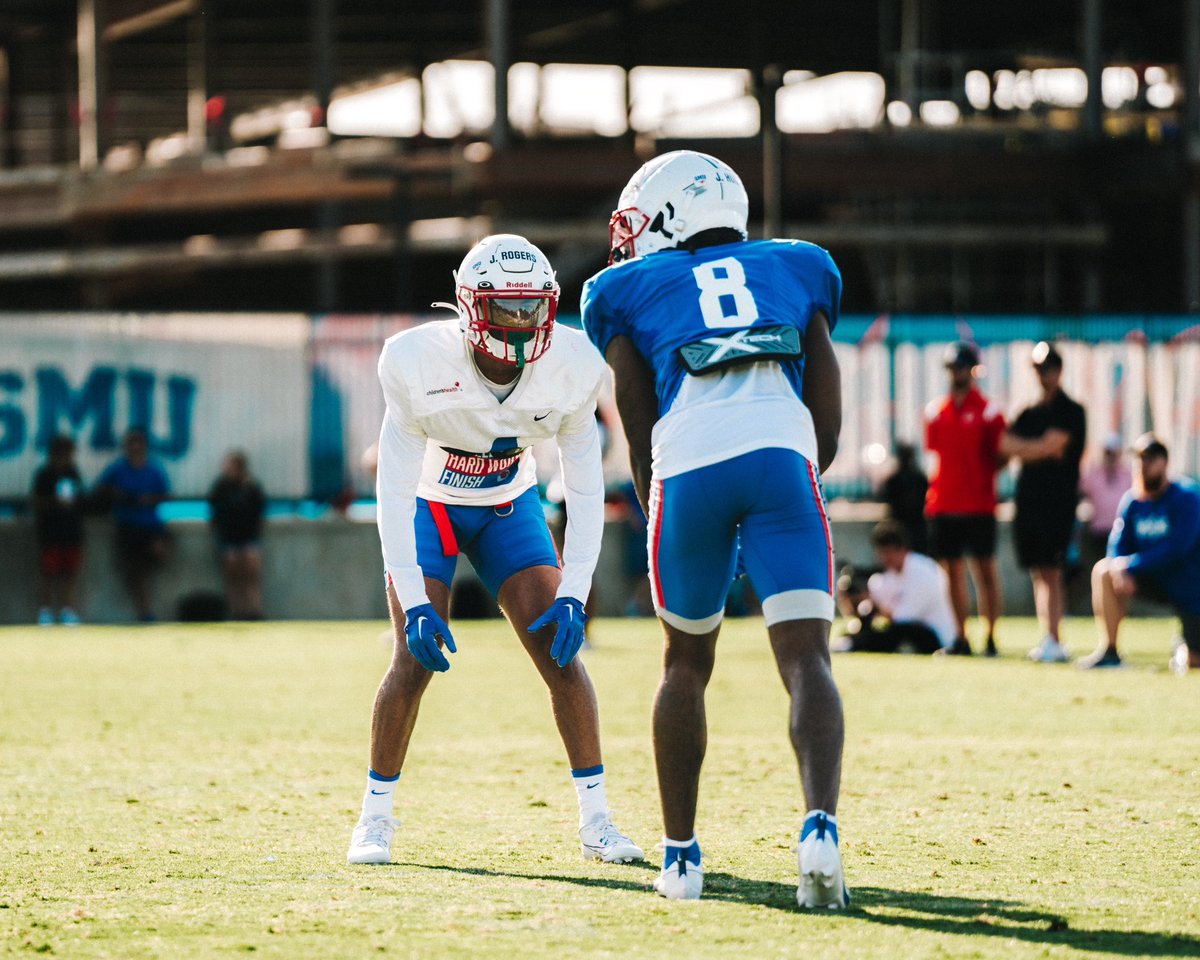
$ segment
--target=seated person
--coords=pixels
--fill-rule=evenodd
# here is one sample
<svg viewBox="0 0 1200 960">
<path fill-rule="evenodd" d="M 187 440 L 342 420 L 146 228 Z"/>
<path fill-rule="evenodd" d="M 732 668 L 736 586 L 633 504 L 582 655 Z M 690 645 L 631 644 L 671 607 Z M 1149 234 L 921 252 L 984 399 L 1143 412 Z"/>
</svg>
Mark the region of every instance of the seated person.
<svg viewBox="0 0 1200 960">
<path fill-rule="evenodd" d="M 1168 448 L 1152 434 L 1145 434 L 1133 444 L 1134 462 L 1133 488 L 1123 497 L 1108 543 L 1107 556 L 1094 566 L 1092 576 L 1093 609 L 1100 632 L 1100 644 L 1094 653 L 1078 663 L 1085 668 L 1122 666 L 1117 647 L 1118 628 L 1134 595 L 1172 605 L 1182 622 L 1182 641 L 1173 652 L 1169 667 L 1178 674 L 1200 667 L 1200 495 L 1193 489 L 1168 479 Z"/>
<path fill-rule="evenodd" d="M 885 520 L 876 526 L 870 539 L 883 569 L 869 578 L 867 585 L 868 598 L 858 605 L 859 618 L 851 620 L 847 627 L 849 642 L 842 649 L 864 652 L 896 652 L 907 649 L 922 653 L 940 652 L 953 644 L 956 634 L 956 623 L 949 599 L 948 579 L 944 571 L 933 559 L 908 549 L 902 529 L 895 521 Z"/>
</svg>

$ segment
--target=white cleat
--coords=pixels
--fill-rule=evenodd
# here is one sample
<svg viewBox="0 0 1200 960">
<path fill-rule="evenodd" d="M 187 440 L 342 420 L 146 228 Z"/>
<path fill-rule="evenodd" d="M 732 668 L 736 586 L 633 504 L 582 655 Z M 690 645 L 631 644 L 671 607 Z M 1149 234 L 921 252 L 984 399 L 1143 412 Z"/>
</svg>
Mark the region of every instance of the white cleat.
<svg viewBox="0 0 1200 960">
<path fill-rule="evenodd" d="M 799 875 L 797 902 L 801 908 L 838 910 L 846 908 L 850 900 L 849 892 L 845 885 L 837 835 L 836 821 L 823 812 L 817 811 L 810 814 L 806 819 L 797 848 Z"/>
<path fill-rule="evenodd" d="M 1060 642 L 1048 634 L 1039 644 L 1028 652 L 1027 659 L 1037 662 L 1048 663 L 1065 663 L 1070 661 L 1070 655 Z"/>
<path fill-rule="evenodd" d="M 362 817 L 354 829 L 346 860 L 350 864 L 390 864 L 390 845 L 396 828 L 401 821 L 388 816 Z"/>
<path fill-rule="evenodd" d="M 664 863 L 664 867 L 660 875 L 654 882 L 654 889 L 657 894 L 665 898 L 675 900 L 695 900 L 700 899 L 703 887 L 703 870 L 699 845 L 695 842 L 687 848 L 670 847 L 665 848 L 668 855 L 674 854 L 675 859 Z"/>
<path fill-rule="evenodd" d="M 1184 676 L 1189 672 L 1191 658 L 1189 648 L 1182 637 L 1175 637 L 1172 654 L 1168 662 L 1168 668 L 1171 673 L 1177 676 Z"/>
<path fill-rule="evenodd" d="M 628 837 L 624 835 L 617 829 L 608 814 L 597 817 L 579 829 L 583 859 L 625 863 L 644 859 L 644 852 Z"/>
</svg>

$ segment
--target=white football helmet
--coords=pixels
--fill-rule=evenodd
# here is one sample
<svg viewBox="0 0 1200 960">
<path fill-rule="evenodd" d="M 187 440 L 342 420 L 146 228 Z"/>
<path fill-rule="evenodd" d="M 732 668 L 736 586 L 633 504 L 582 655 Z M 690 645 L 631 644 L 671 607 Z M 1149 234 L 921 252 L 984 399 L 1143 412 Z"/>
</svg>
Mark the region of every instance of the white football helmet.
<svg viewBox="0 0 1200 960">
<path fill-rule="evenodd" d="M 464 334 L 472 348 L 503 362 L 520 367 L 539 358 L 550 344 L 560 290 L 549 261 L 539 249 L 523 237 L 511 234 L 498 234 L 484 238 L 469 251 L 455 274 L 457 306 Z"/>
<path fill-rule="evenodd" d="M 621 193 L 617 209 L 610 219 L 610 263 L 645 255 L 661 249 L 673 247 L 701 231 L 719 227 L 735 229 L 746 239 L 749 205 L 747 193 L 738 175 L 725 163 L 709 155 L 689 150 L 681 150 L 664 154 L 644 164 L 634 175 Z"/>
</svg>

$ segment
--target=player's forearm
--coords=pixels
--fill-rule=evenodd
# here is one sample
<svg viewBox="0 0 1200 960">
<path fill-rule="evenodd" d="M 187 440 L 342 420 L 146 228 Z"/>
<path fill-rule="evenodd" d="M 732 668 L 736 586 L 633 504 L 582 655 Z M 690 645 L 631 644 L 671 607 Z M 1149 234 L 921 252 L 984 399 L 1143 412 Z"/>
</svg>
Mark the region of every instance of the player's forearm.
<svg viewBox="0 0 1200 960">
<path fill-rule="evenodd" d="M 594 418 L 593 407 L 589 406 L 580 416 L 578 425 L 571 424 L 558 436 L 567 519 L 563 551 L 563 578 L 556 595 L 586 601 L 599 555 L 604 525 L 604 478 L 600 437 Z"/>
<path fill-rule="evenodd" d="M 811 321 L 805 337 L 805 363 L 803 399 L 812 416 L 817 443 L 818 468 L 822 473 L 829 467 L 837 453 L 842 417 L 840 370 L 830 337 L 828 323 L 824 315 L 819 313 Z"/>
<path fill-rule="evenodd" d="M 616 402 L 629 447 L 631 468 L 635 489 L 644 510 L 649 516 L 649 502 L 652 471 L 652 430 L 658 418 L 658 402 L 653 373 L 632 342 L 627 337 L 617 336 L 612 339 L 607 350 L 606 358 L 614 374 Z"/>
<path fill-rule="evenodd" d="M 378 527 L 385 566 L 391 579 L 402 608 L 407 609 L 427 602 L 423 575 L 417 560 L 414 527 L 416 496 L 424 453 L 424 441 L 400 431 L 390 414 L 386 414 L 380 436 L 376 486 Z"/>
</svg>

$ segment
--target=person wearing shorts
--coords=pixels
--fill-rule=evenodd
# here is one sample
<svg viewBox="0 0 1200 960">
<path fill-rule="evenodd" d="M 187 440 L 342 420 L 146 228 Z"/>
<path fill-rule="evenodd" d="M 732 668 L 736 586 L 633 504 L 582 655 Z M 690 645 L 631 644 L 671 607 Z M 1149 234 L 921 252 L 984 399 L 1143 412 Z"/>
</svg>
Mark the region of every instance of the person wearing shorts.
<svg viewBox="0 0 1200 960">
<path fill-rule="evenodd" d="M 1200 668 L 1200 494 L 1192 486 L 1168 479 L 1168 447 L 1152 434 L 1145 434 L 1134 443 L 1134 487 L 1124 496 L 1108 544 L 1107 556 L 1096 564 L 1092 573 L 1093 609 L 1101 640 L 1094 653 L 1078 662 L 1080 667 L 1093 668 L 1122 666 L 1117 643 L 1119 627 L 1126 614 L 1129 600 L 1135 596 L 1171 605 L 1181 620 L 1181 636 L 1168 664 L 1177 675 Z"/>
<path fill-rule="evenodd" d="M 715 157 L 687 150 L 670 152 L 645 164 L 628 183 L 610 223 L 611 265 L 584 284 L 582 314 L 585 331 L 613 368 L 618 408 L 630 446 L 634 480 L 648 515 L 648 555 L 654 604 L 665 633 L 664 671 L 654 706 L 654 741 L 664 825 L 664 860 L 654 890 L 670 900 L 701 897 L 704 871 L 695 829 L 696 803 L 707 732 L 704 702 L 727 596 L 739 558 L 761 603 L 767 634 L 791 703 L 790 730 L 808 812 L 799 828 L 797 902 L 804 907 L 843 908 L 850 898 L 842 876 L 836 818 L 843 739 L 842 704 L 830 670 L 829 631 L 834 612 L 833 548 L 819 475 L 835 454 L 840 426 L 840 376 L 830 337 L 838 316 L 842 279 L 830 255 L 820 247 L 795 240 L 747 240 L 748 199 L 737 173 Z"/>
<path fill-rule="evenodd" d="M 1008 429 L 1001 443 L 1002 454 L 1020 461 L 1013 532 L 1018 562 L 1030 572 L 1037 615 L 1045 636 L 1028 654 L 1028 658 L 1039 662 L 1066 662 L 1070 656 L 1061 642 L 1060 627 L 1066 604 L 1065 571 L 1067 553 L 1075 526 L 1081 462 L 1086 440 L 1086 416 L 1082 406 L 1065 394 L 1062 385 L 1063 360 L 1057 349 L 1045 340 L 1034 347 L 1031 360 L 1043 393 L 1039 401 L 1021 411 Z"/>
<path fill-rule="evenodd" d="M 170 540 L 157 507 L 169 496 L 169 481 L 163 468 L 149 457 L 149 442 L 146 430 L 135 427 L 126 432 L 123 442 L 123 455 L 106 468 L 97 481 L 100 498 L 111 504 L 115 523 L 114 538 L 116 558 L 138 622 L 149 623 L 156 620 L 153 604 L 153 576 L 166 559 Z"/>
<path fill-rule="evenodd" d="M 1003 462 L 998 446 L 1006 424 L 999 407 L 979 390 L 976 379 L 982 369 L 979 349 L 973 344 L 959 341 L 946 347 L 942 361 L 949 378 L 949 395 L 930 404 L 925 411 L 925 449 L 934 458 L 926 504 L 932 557 L 940 562 L 947 573 L 957 632 L 954 642 L 945 648 L 946 653 L 968 655 L 973 651 L 966 637 L 966 623 L 970 608 L 967 583 L 967 557 L 970 561 L 981 616 L 986 624 L 985 655 L 997 655 L 995 632 L 1001 608 L 1001 586 L 995 558 L 996 532 L 996 474 Z"/>
<path fill-rule="evenodd" d="M 435 674 L 451 668 L 446 653 L 458 653 L 450 625 L 450 589 L 460 553 L 466 555 L 504 613 L 546 685 L 579 805 L 579 843 L 585 857 L 616 863 L 643 859 L 643 850 L 614 826 L 608 809 L 595 692 L 578 652 L 584 643 L 585 611 L 604 524 L 604 482 L 595 409 L 605 373 L 603 360 L 580 333 L 554 325 L 559 288 L 545 254 L 521 236 L 502 234 L 485 238 L 468 252 L 456 274 L 456 318 L 417 326 L 387 340 L 379 360 L 379 375 L 387 407 L 380 433 L 377 475 L 378 520 L 394 639 L 392 661 L 376 695 L 366 787 L 346 858 L 350 864 L 388 864 L 397 820 L 393 816 L 395 794 L 424 693 Z M 562 563 L 556 553 L 537 491 L 532 446 L 553 438 L 559 447 L 567 514 Z"/>
<path fill-rule="evenodd" d="M 250 472 L 246 454 L 236 450 L 227 454 L 222 463 L 221 473 L 209 490 L 210 519 L 232 618 L 236 620 L 260 620 L 263 616 L 262 585 L 262 540 L 266 501 L 262 487 Z"/>
<path fill-rule="evenodd" d="M 45 627 L 57 622 L 69 626 L 79 625 L 80 619 L 77 610 L 76 589 L 82 566 L 84 537 L 83 508 L 84 491 L 81 477 L 74 461 L 75 442 L 69 437 L 59 435 L 51 440 L 46 463 L 35 474 L 32 492 L 32 499 L 38 548 L 38 623 Z"/>
</svg>

